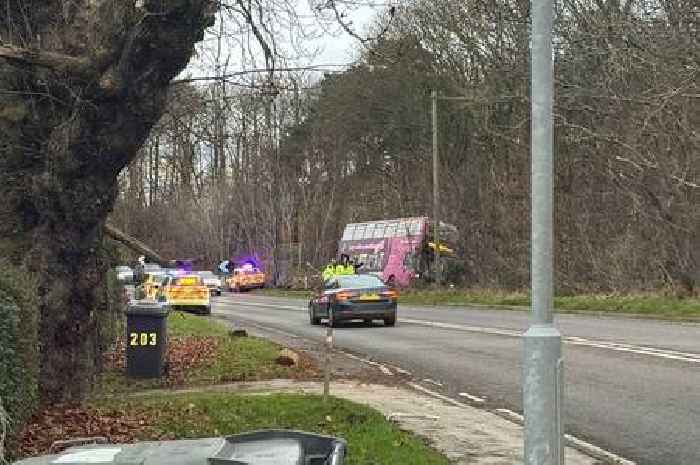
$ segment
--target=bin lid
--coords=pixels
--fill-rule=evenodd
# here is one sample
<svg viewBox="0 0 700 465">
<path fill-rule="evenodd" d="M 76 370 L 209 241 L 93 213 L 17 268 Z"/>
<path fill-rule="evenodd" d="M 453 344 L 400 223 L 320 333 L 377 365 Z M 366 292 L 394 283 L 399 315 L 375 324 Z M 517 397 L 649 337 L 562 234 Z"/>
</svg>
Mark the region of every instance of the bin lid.
<svg viewBox="0 0 700 465">
<path fill-rule="evenodd" d="M 132 444 L 105 444 L 75 447 L 70 448 L 59 454 L 30 458 L 14 463 L 17 465 L 208 465 L 343 465 L 345 453 L 345 442 L 341 439 L 296 431 L 274 430 L 248 433 L 222 438 L 210 438 L 190 440 L 147 442 Z"/>
<path fill-rule="evenodd" d="M 167 316 L 168 312 L 167 308 L 156 303 L 141 302 L 137 302 L 127 308 L 126 313 L 128 315 L 135 315 L 150 316 L 163 317 Z"/>
</svg>

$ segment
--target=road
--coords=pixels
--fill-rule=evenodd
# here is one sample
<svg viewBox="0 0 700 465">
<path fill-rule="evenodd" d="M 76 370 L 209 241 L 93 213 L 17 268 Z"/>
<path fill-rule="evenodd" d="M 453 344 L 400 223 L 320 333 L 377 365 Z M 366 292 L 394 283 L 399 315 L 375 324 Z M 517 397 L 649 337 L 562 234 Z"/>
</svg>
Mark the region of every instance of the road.
<svg viewBox="0 0 700 465">
<path fill-rule="evenodd" d="M 699 465 L 700 459 L 700 325 L 590 316 L 560 315 L 556 322 L 565 338 L 565 407 L 566 431 L 638 464 L 673 465 Z M 522 333 L 528 324 L 526 312 L 461 308 L 399 306 L 399 322 L 395 328 L 386 328 L 379 322 L 371 327 L 352 323 L 335 331 L 337 346 L 410 371 L 416 378 L 433 380 L 427 386 L 459 399 L 462 392 L 485 398 L 486 408 L 507 408 L 521 413 Z M 275 298 L 251 294 L 226 295 L 215 299 L 213 314 L 247 324 L 256 324 L 319 341 L 325 336 L 325 328 L 310 326 L 304 300 Z"/>
</svg>

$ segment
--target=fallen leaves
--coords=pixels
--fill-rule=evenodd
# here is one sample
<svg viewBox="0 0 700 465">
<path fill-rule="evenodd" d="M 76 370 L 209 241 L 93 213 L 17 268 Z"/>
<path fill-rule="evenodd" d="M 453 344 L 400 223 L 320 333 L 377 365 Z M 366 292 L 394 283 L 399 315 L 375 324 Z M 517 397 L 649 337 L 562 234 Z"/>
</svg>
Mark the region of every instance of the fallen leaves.
<svg viewBox="0 0 700 465">
<path fill-rule="evenodd" d="M 181 386 L 186 383 L 188 372 L 194 368 L 205 366 L 212 363 L 215 359 L 221 338 L 212 336 L 205 337 L 197 336 L 187 336 L 185 337 L 172 337 L 168 339 L 168 346 L 166 368 L 166 375 L 163 385 L 168 386 Z M 123 339 L 119 338 L 111 351 L 104 354 L 104 365 L 106 370 L 116 370 L 121 371 L 125 370 L 125 353 L 126 347 Z"/>
<path fill-rule="evenodd" d="M 168 354 L 168 367 L 166 384 L 173 386 L 182 385 L 186 380 L 188 371 L 194 368 L 207 365 L 213 362 L 216 356 L 221 339 L 216 337 L 200 337 L 188 336 L 190 337 L 173 338 L 169 341 Z"/>
<path fill-rule="evenodd" d="M 82 438 L 105 438 L 110 444 L 131 443 L 138 441 L 172 440 L 178 437 L 177 432 L 164 430 L 158 425 L 164 421 L 176 421 L 182 425 L 204 425 L 210 422 L 209 417 L 192 403 L 183 409 L 170 402 L 164 402 L 155 407 L 136 402 L 127 402 L 116 407 L 95 407 L 80 405 L 59 404 L 46 407 L 34 415 L 20 433 L 14 453 L 20 458 L 59 452 L 50 450 L 53 442 Z"/>
<path fill-rule="evenodd" d="M 19 437 L 17 450 L 17 454 L 22 457 L 47 454 L 55 441 L 79 438 L 104 437 L 111 443 L 127 443 L 132 442 L 143 437 L 145 431 L 151 424 L 149 416 L 141 412 L 135 412 L 127 413 L 123 411 L 115 410 L 103 412 L 77 405 L 68 405 L 60 404 L 45 408 L 39 412 L 26 424 Z"/>
<path fill-rule="evenodd" d="M 165 419 L 185 428 L 178 435 L 187 434 L 186 424 L 208 424 L 207 415 L 192 402 L 179 407 L 162 406 L 157 409 L 149 409 L 143 406 L 135 407 L 126 399 L 124 403 L 115 408 L 99 408 L 82 405 L 54 405 L 43 408 L 27 423 L 18 438 L 13 456 L 22 457 L 48 454 L 53 442 L 78 438 L 105 437 L 109 443 L 128 443 L 141 440 L 163 440 L 174 439 L 176 434 L 170 428 L 164 431 L 158 421 Z M 218 336 L 180 336 L 169 338 L 168 343 L 166 376 L 161 380 L 144 380 L 128 380 L 125 386 L 129 390 L 176 387 L 200 384 L 207 381 L 202 376 L 202 368 L 213 367 L 222 360 L 231 366 L 231 378 L 218 373 L 206 384 L 235 381 L 236 364 L 249 363 L 253 373 L 241 379 L 266 379 L 279 376 L 295 379 L 308 379 L 318 377 L 320 373 L 315 361 L 306 353 L 283 349 L 277 353 L 279 359 L 260 357 L 260 348 L 251 341 L 245 343 L 257 349 L 231 346 L 231 339 Z M 125 374 L 125 342 L 121 337 L 109 352 L 104 354 L 104 369 L 120 378 Z"/>
</svg>

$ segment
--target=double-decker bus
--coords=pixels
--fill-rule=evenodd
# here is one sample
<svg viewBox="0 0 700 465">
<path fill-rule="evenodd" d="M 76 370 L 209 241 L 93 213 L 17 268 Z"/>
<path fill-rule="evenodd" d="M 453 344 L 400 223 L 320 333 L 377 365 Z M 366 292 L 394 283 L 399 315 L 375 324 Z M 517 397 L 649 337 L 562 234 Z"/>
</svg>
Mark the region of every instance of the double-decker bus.
<svg viewBox="0 0 700 465">
<path fill-rule="evenodd" d="M 357 263 L 363 263 L 361 271 L 376 275 L 386 282 L 392 282 L 398 286 L 406 287 L 416 278 L 422 277 L 429 278 L 434 274 L 434 250 L 439 245 L 441 255 L 448 256 L 454 252 L 446 245 L 456 234 L 456 227 L 441 222 L 439 231 L 440 245 L 432 242 L 431 221 L 426 217 L 416 217 L 347 224 L 338 247 L 338 255 L 348 255 Z"/>
</svg>

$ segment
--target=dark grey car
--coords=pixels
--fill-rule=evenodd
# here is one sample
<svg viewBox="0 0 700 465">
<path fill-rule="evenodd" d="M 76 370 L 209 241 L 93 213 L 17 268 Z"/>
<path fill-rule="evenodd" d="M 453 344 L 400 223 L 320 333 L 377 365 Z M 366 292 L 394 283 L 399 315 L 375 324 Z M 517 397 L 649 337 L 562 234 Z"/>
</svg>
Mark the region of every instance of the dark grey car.
<svg viewBox="0 0 700 465">
<path fill-rule="evenodd" d="M 394 326 L 396 321 L 398 292 L 373 275 L 362 274 L 360 275 L 341 275 L 326 281 L 323 288 L 309 301 L 309 313 L 310 323 L 314 325 L 320 324 L 322 318 L 327 318 L 329 326 L 336 327 L 340 321 L 361 320 L 369 323 L 373 320 L 383 320 L 386 326 Z"/>
</svg>

